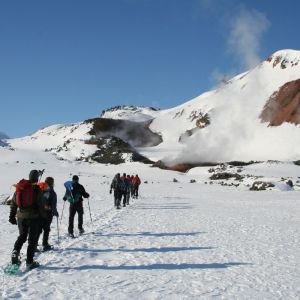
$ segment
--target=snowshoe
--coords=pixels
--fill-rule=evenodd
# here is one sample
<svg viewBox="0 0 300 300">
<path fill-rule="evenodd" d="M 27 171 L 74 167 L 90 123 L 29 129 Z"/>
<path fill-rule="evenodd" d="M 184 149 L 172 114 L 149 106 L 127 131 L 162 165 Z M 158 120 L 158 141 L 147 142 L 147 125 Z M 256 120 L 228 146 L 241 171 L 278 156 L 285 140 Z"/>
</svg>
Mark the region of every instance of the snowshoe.
<svg viewBox="0 0 300 300">
<path fill-rule="evenodd" d="M 8 264 L 3 267 L 3 270 L 4 274 L 9 275 L 16 275 L 18 272 L 20 268 L 21 262 L 19 259 L 18 263 L 14 263 L 10 262 Z"/>
</svg>

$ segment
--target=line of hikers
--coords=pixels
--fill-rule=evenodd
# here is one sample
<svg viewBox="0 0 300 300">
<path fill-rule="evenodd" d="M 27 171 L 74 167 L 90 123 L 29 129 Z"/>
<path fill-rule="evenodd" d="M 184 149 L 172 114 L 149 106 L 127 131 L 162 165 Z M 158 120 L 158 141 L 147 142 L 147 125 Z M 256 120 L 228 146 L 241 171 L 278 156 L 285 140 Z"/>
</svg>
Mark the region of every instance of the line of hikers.
<svg viewBox="0 0 300 300">
<path fill-rule="evenodd" d="M 118 209 L 122 208 L 121 207 L 121 201 L 124 207 L 129 204 L 130 196 L 133 198 L 138 198 L 139 187 L 141 183 L 141 181 L 138 175 L 133 176 L 135 175 L 130 176 L 125 174 L 124 172 L 122 177 L 118 172 L 113 179 L 110 188 L 110 193 L 111 195 L 113 189 L 114 191 L 114 206 Z M 122 200 L 123 197 L 123 201 Z"/>
<path fill-rule="evenodd" d="M 38 267 L 39 263 L 34 260 L 34 255 L 38 250 L 38 243 L 40 235 L 43 233 L 42 242 L 43 250 L 47 251 L 53 248 L 48 242 L 51 224 L 54 216 L 57 218 L 58 241 L 59 239 L 59 231 L 58 220 L 59 214 L 57 210 L 57 195 L 54 189 L 54 177 L 47 177 L 44 182 L 39 182 L 42 176 L 44 171 L 31 170 L 28 179 L 23 179 L 15 185 L 16 189 L 11 202 L 9 220 L 10 224 L 18 225 L 19 235 L 15 243 L 11 256 L 11 263 L 14 265 L 21 265 L 20 252 L 24 243 L 28 240 L 26 265 L 29 270 Z M 90 195 L 86 192 L 84 187 L 79 182 L 79 176 L 73 175 L 72 180 L 64 183 L 66 190 L 63 198 L 64 202 L 62 216 L 66 200 L 70 203 L 69 212 L 68 235 L 74 239 L 74 219 L 76 212 L 78 215 L 78 226 L 79 234 L 84 234 L 83 223 L 83 198 L 89 198 Z M 141 181 L 138 175 L 134 176 L 129 176 L 124 173 L 122 177 L 117 173 L 111 183 L 110 194 L 114 188 L 114 205 L 119 209 L 121 204 L 121 200 L 123 196 L 123 206 L 129 205 L 130 194 L 132 198 L 138 198 L 138 192 Z"/>
</svg>

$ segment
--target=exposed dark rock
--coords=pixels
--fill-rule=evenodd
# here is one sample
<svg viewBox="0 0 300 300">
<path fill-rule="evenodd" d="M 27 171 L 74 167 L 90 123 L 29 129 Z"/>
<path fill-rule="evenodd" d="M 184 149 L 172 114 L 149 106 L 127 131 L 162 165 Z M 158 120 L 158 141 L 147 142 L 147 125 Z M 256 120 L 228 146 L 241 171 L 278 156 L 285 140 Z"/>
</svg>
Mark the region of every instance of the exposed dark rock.
<svg viewBox="0 0 300 300">
<path fill-rule="evenodd" d="M 98 149 L 90 158 L 94 161 L 105 164 L 118 164 L 123 163 L 127 161 L 142 162 L 148 164 L 152 164 L 153 162 L 147 158 L 139 154 L 130 144 L 125 142 L 121 139 L 116 137 L 108 137 L 104 138 L 94 139 L 87 142 L 88 143 L 97 145 Z"/>
<path fill-rule="evenodd" d="M 151 147 L 156 146 L 162 142 L 161 136 L 157 134 L 152 132 L 149 128 L 149 122 L 135 122 L 124 120 L 120 120 L 101 118 L 88 119 L 90 120 L 84 121 L 87 123 L 92 123 L 93 127 L 89 133 L 93 136 L 97 138 L 109 137 L 114 136 L 121 139 L 127 143 L 134 147 Z"/>
<path fill-rule="evenodd" d="M 236 180 L 242 180 L 243 178 L 244 177 L 238 174 L 234 173 L 222 172 L 224 173 L 216 173 L 211 176 L 210 177 L 211 180 L 221 180 L 226 179 L 224 180 L 232 179 L 232 178 Z"/>
<path fill-rule="evenodd" d="M 261 163 L 258 161 L 251 161 L 247 162 L 239 161 L 233 161 L 226 163 L 231 166 L 241 167 L 242 166 L 247 166 L 252 164 Z"/>
<path fill-rule="evenodd" d="M 201 163 L 197 163 L 193 164 L 187 163 L 177 164 L 169 166 L 164 163 L 163 161 L 159 160 L 153 164 L 153 167 L 157 167 L 163 169 L 176 171 L 181 172 L 186 172 L 191 169 L 195 167 L 204 167 L 215 166 L 219 164 L 217 163 L 205 162 Z"/>
<path fill-rule="evenodd" d="M 175 178 L 173 178 L 173 182 L 176 183 L 179 181 Z"/>
<path fill-rule="evenodd" d="M 263 122 L 268 122 L 270 126 L 278 126 L 285 122 L 288 122 L 296 124 L 300 124 L 300 79 L 293 81 L 291 81 L 285 84 L 276 92 L 272 94 L 272 95 L 264 107 L 260 117 Z"/>
<path fill-rule="evenodd" d="M 289 180 L 285 183 L 288 185 L 289 185 L 292 189 L 294 185 L 292 180 Z"/>
<path fill-rule="evenodd" d="M 256 181 L 255 181 L 251 187 L 250 190 L 255 191 L 259 191 L 269 189 L 274 187 L 275 186 L 274 184 L 270 182 Z"/>
</svg>

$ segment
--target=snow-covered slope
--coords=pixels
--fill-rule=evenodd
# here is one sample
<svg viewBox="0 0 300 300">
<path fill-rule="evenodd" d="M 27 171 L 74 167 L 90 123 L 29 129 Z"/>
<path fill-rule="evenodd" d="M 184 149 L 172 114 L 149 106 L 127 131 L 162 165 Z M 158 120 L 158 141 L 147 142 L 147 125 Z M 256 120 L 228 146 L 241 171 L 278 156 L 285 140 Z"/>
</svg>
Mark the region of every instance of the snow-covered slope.
<svg viewBox="0 0 300 300">
<path fill-rule="evenodd" d="M 260 161 L 273 160 L 300 160 L 300 154 L 300 76 L 300 51 L 288 50 L 283 50 L 275 53 L 253 69 L 236 76 L 221 86 L 205 93 L 177 107 L 165 110 L 127 106 L 115 107 L 102 112 L 101 118 L 92 119 L 75 125 L 56 125 L 40 130 L 31 136 L 8 141 L 13 147 L 21 149 L 34 148 L 46 151 L 51 151 L 61 159 L 78 160 L 88 159 L 101 146 L 98 139 L 110 135 L 125 141 L 130 147 L 138 147 L 138 152 L 153 161 L 161 161 L 170 166 L 186 163 L 195 164 L 210 162 L 226 162 L 235 160 L 244 161 L 256 160 Z M 160 134 L 155 136 L 152 132 Z M 107 142 L 102 148 L 107 147 Z M 150 134 L 148 127 L 152 130 Z"/>
<path fill-rule="evenodd" d="M 143 153 L 153 159 L 161 159 L 170 164 L 186 162 L 192 163 L 213 161 L 248 160 L 265 160 L 269 159 L 290 160 L 300 159 L 300 128 L 292 124 L 285 123 L 277 127 L 268 127 L 268 123 L 263 122 L 260 116 L 266 104 L 272 95 L 288 82 L 300 79 L 300 51 L 283 50 L 275 53 L 252 70 L 234 77 L 222 86 L 212 91 L 205 93 L 194 99 L 174 108 L 160 112 L 159 116 L 152 122 L 150 129 L 161 134 L 164 142 L 154 149 L 147 149 Z M 300 102 L 296 104 L 298 108 Z M 300 97 L 298 92 L 297 97 Z"/>
<path fill-rule="evenodd" d="M 15 149 L 20 149 L 26 151 L 36 150 L 40 151 L 51 152 L 56 155 L 59 159 L 78 160 L 89 156 L 94 153 L 97 149 L 95 145 L 85 143 L 92 137 L 88 133 L 91 129 L 92 125 L 87 123 L 77 123 L 79 124 L 63 125 L 55 125 L 39 130 L 30 136 L 9 140 L 10 145 Z"/>
</svg>

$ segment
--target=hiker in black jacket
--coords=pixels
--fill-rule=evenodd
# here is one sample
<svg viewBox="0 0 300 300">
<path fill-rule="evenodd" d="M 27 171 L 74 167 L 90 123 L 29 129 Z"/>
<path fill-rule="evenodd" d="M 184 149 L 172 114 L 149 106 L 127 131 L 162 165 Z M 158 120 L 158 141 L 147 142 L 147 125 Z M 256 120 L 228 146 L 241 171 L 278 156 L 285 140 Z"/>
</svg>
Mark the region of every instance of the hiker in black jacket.
<svg viewBox="0 0 300 300">
<path fill-rule="evenodd" d="M 114 206 L 118 209 L 120 209 L 122 194 L 123 194 L 123 190 L 122 185 L 123 187 L 123 181 L 121 180 L 120 173 L 117 173 L 113 179 L 110 188 L 110 192 L 111 194 L 113 189 L 114 191 Z"/>
<path fill-rule="evenodd" d="M 43 191 L 41 213 L 41 233 L 43 230 L 43 240 L 42 244 L 43 246 L 43 250 L 46 251 L 50 250 L 53 248 L 48 242 L 49 234 L 51 229 L 50 229 L 53 217 L 54 216 L 58 217 L 58 213 L 56 205 L 57 205 L 57 196 L 55 191 L 54 190 L 54 180 L 52 177 L 48 177 L 45 179 L 46 187 Z"/>
<path fill-rule="evenodd" d="M 89 198 L 89 194 L 85 191 L 84 187 L 80 184 L 79 183 L 79 177 L 75 174 L 72 179 L 72 189 L 71 191 L 67 189 L 66 190 L 65 196 L 63 198 L 64 201 L 68 200 L 70 202 L 69 215 L 69 221 L 68 232 L 70 237 L 74 238 L 74 231 L 73 233 L 74 225 L 74 218 L 77 211 L 78 217 L 78 224 L 79 234 L 83 234 L 84 233 L 83 224 L 83 214 L 84 214 L 82 201 L 83 203 L 83 197 L 85 198 Z"/>
</svg>

